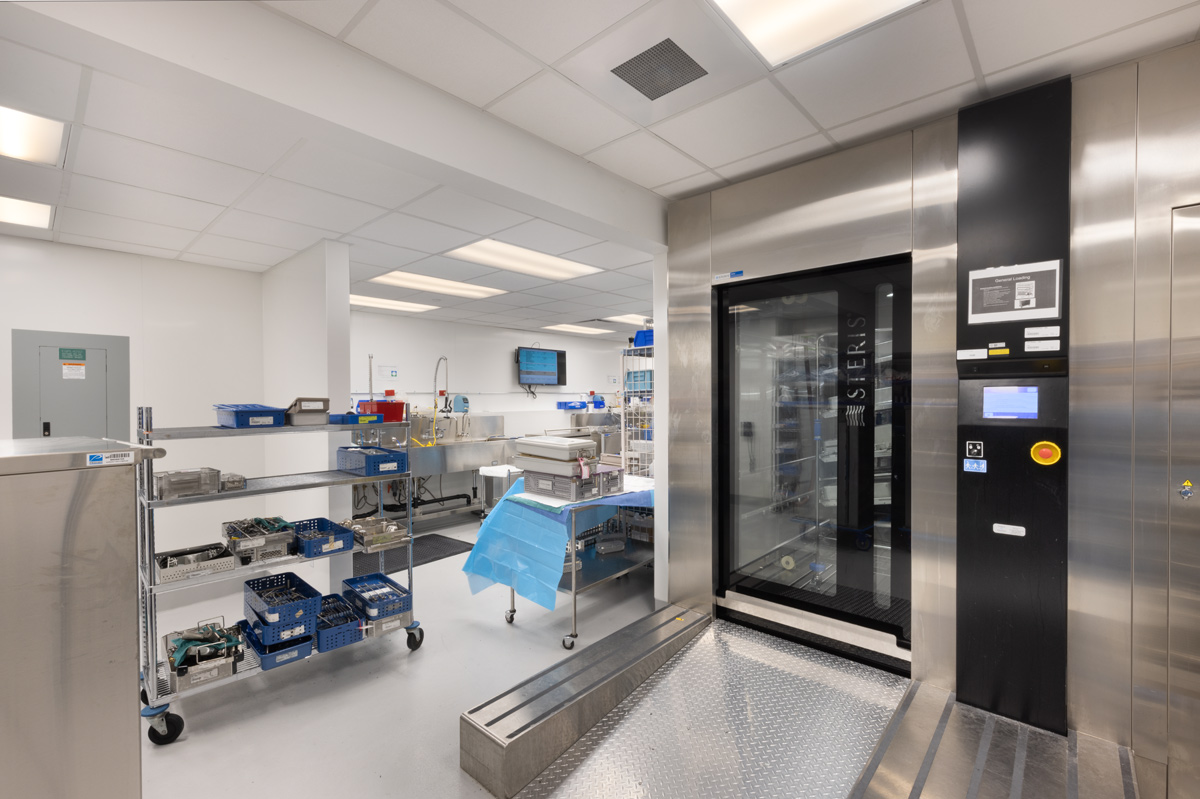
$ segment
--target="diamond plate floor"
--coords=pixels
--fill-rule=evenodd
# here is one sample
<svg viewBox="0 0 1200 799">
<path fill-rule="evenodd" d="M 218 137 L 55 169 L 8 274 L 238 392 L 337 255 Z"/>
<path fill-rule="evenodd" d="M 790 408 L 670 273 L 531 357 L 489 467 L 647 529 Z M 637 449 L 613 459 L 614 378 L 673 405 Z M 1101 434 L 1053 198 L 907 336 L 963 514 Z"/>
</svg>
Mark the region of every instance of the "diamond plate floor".
<svg viewBox="0 0 1200 799">
<path fill-rule="evenodd" d="M 518 799 L 585 797 L 589 799 L 731 797 L 806 799 L 829 799 L 848 796 L 906 689 L 908 680 L 717 619 L 709 628 L 646 681 L 519 794 Z"/>
</svg>

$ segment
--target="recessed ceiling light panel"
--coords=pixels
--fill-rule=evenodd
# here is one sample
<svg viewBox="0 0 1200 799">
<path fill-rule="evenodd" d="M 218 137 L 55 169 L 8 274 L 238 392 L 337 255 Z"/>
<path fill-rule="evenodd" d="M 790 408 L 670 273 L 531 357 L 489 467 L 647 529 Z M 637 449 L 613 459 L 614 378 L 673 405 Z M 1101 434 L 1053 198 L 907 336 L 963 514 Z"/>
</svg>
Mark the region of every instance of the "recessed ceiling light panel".
<svg viewBox="0 0 1200 799">
<path fill-rule="evenodd" d="M 52 206 L 44 204 L 0 196 L 0 222 L 11 224 L 45 229 L 49 229 L 52 213 Z"/>
<path fill-rule="evenodd" d="M 64 123 L 0 106 L 0 154 L 6 157 L 55 166 L 59 164 L 61 154 L 64 129 Z"/>
<path fill-rule="evenodd" d="M 636 314 L 626 314 L 612 317 L 604 317 L 604 320 L 617 323 L 629 325 L 641 326 L 645 324 L 648 317 Z"/>
<path fill-rule="evenodd" d="M 514 245 L 490 239 L 486 239 L 444 253 L 448 257 L 550 280 L 566 280 L 596 273 L 601 269 Z"/>
<path fill-rule="evenodd" d="M 371 282 L 416 290 L 475 299 L 481 299 L 508 293 L 504 290 L 401 271 L 394 271 L 384 275 L 372 278 Z"/>
<path fill-rule="evenodd" d="M 927 0 L 712 0 L 715 4 L 740 31 L 754 48 L 774 67 Z"/>
<path fill-rule="evenodd" d="M 614 331 L 568 324 L 558 324 L 542 327 L 546 330 L 574 333 L 591 335 L 611 333 Z"/>
<path fill-rule="evenodd" d="M 349 299 L 350 306 L 376 308 L 412 312 L 423 312 L 431 310 L 436 310 L 438 306 L 428 305 L 360 295 L 350 294 Z"/>
</svg>

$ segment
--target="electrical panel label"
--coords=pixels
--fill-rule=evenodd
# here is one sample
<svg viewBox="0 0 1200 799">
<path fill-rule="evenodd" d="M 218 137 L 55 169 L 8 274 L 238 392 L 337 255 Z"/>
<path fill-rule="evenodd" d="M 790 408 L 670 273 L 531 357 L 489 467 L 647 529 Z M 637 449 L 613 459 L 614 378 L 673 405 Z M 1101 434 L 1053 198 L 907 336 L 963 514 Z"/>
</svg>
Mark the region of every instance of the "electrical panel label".
<svg viewBox="0 0 1200 799">
<path fill-rule="evenodd" d="M 62 363 L 62 375 L 64 380 L 78 379 L 79 380 L 86 379 L 86 366 L 82 363 Z"/>
<path fill-rule="evenodd" d="M 997 524 L 993 524 L 993 532 L 1000 534 L 1024 537 L 1026 534 L 1026 528 L 1019 526 L 1010 525 L 995 523 Z"/>
<path fill-rule="evenodd" d="M 987 460 L 979 459 L 964 459 L 964 464 L 963 469 L 965 472 L 980 473 L 987 473 Z"/>
<path fill-rule="evenodd" d="M 59 360 L 66 361 L 86 361 L 86 349 L 78 348 L 59 348 Z"/>
<path fill-rule="evenodd" d="M 1025 352 L 1041 352 L 1052 351 L 1056 352 L 1060 350 L 1061 344 L 1060 340 L 1057 339 L 1053 340 L 1037 340 L 1025 342 Z"/>
<path fill-rule="evenodd" d="M 92 454 L 87 454 L 87 466 L 93 466 L 118 465 L 132 465 L 134 462 L 134 452 L 130 451 L 119 452 Z"/>
</svg>

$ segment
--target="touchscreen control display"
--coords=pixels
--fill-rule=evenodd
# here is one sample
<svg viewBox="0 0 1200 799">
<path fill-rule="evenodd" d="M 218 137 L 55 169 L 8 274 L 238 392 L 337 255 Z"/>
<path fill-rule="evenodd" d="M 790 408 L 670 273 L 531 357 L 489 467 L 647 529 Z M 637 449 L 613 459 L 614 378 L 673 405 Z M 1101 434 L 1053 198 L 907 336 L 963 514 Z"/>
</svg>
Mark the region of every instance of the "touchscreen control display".
<svg viewBox="0 0 1200 799">
<path fill-rule="evenodd" d="M 983 390 L 983 407 L 982 418 L 989 419 L 1037 420 L 1038 416 L 1038 386 L 985 386 Z"/>
</svg>

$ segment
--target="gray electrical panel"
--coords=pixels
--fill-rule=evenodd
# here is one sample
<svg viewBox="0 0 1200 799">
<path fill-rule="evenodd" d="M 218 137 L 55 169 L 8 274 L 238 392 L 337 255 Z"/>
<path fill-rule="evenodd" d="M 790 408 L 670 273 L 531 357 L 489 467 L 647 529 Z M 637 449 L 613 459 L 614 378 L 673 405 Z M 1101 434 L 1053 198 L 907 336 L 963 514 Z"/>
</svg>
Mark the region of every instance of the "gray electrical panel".
<svg viewBox="0 0 1200 799">
<path fill-rule="evenodd" d="M 13 438 L 63 437 L 82 436 L 128 440 L 130 409 L 129 386 L 129 341 L 127 337 L 105 336 L 44 331 L 13 330 Z"/>
</svg>

